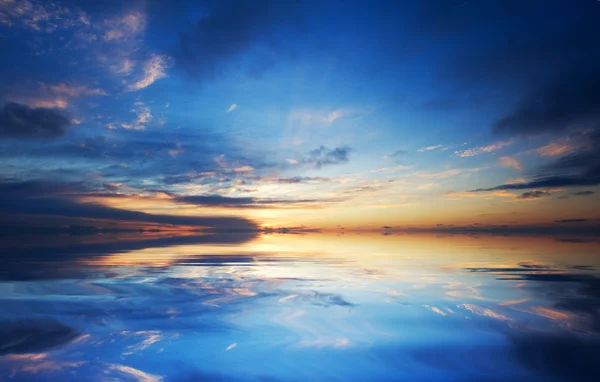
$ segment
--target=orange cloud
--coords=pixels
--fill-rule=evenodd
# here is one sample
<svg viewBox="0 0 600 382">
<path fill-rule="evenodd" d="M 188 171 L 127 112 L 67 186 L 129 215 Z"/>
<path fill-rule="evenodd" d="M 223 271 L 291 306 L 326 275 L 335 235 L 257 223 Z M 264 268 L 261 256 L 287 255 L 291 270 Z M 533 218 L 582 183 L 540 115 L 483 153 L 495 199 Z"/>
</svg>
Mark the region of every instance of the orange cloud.
<svg viewBox="0 0 600 382">
<path fill-rule="evenodd" d="M 523 167 L 521 163 L 516 159 L 512 157 L 506 156 L 504 156 L 500 158 L 500 162 L 502 166 L 508 168 L 512 168 L 519 171 L 523 171 Z"/>
<path fill-rule="evenodd" d="M 542 157 L 552 157 L 561 155 L 574 149 L 574 147 L 567 143 L 553 142 L 537 149 L 537 151 Z"/>
</svg>

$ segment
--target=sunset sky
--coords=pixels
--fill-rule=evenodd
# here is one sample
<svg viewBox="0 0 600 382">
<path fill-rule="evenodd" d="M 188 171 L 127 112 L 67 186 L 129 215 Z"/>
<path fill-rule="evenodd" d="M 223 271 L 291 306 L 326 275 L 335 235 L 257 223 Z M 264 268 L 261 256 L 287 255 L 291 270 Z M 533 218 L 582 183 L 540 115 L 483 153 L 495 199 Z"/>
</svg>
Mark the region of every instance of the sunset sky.
<svg viewBox="0 0 600 382">
<path fill-rule="evenodd" d="M 593 0 L 521 1 L 208 1 L 70 1 L 0 0 L 0 227 L 92 225 L 103 227 L 208 227 L 227 228 L 296 227 L 331 229 L 337 227 L 436 227 L 440 225 L 564 225 L 600 223 L 600 33 L 600 2 Z"/>
</svg>

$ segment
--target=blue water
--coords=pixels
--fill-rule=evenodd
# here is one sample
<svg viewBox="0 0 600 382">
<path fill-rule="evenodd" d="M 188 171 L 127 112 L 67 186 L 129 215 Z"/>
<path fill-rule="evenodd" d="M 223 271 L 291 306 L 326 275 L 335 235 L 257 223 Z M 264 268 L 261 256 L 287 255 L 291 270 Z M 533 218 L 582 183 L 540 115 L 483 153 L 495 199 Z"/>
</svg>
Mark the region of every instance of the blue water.
<svg viewBox="0 0 600 382">
<path fill-rule="evenodd" d="M 588 238 L 525 237 L 346 234 L 341 236 L 313 233 L 304 235 L 215 235 L 179 237 L 111 236 L 6 239 L 0 243 L 0 381 L 598 381 L 600 375 L 600 239 Z"/>
</svg>

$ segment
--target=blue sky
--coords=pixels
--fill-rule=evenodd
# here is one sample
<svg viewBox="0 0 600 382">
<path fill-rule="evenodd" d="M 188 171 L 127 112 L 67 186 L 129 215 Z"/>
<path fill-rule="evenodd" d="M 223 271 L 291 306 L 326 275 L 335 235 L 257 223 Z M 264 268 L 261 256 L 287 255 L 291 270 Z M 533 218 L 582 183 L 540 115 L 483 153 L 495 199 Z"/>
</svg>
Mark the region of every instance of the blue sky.
<svg viewBox="0 0 600 382">
<path fill-rule="evenodd" d="M 144 214 L 143 222 L 183 224 L 177 217 L 234 217 L 241 226 L 293 226 L 332 227 L 342 223 L 356 226 L 462 224 L 539 224 L 579 218 L 597 224 L 599 171 L 600 113 L 597 37 L 594 26 L 600 7 L 597 1 L 416 1 L 412 2 L 282 1 L 139 1 L 129 2 L 0 0 L 0 51 L 4 57 L 0 74 L 0 153 L 4 165 L 0 171 L 1 209 L 12 216 L 3 221 L 31 223 L 49 211 L 18 210 L 20 205 L 57 205 L 51 213 L 97 226 L 102 219 L 122 221 L 139 219 L 122 211 Z"/>
</svg>

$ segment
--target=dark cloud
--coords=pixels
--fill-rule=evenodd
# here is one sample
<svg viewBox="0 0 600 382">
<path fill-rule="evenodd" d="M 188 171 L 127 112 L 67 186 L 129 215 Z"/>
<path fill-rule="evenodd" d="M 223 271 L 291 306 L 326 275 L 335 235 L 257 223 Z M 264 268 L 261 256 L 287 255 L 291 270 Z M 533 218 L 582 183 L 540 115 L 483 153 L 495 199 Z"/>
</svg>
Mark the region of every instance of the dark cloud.
<svg viewBox="0 0 600 382">
<path fill-rule="evenodd" d="M 595 192 L 594 191 L 586 190 L 585 191 L 581 191 L 570 193 L 570 195 L 575 196 L 587 196 L 595 194 Z"/>
<path fill-rule="evenodd" d="M 27 139 L 50 139 L 62 136 L 66 133 L 71 122 L 68 116 L 61 111 L 53 109 L 41 108 L 31 108 L 28 106 L 12 102 L 4 105 L 0 112 L 0 138 Z"/>
<path fill-rule="evenodd" d="M 498 275 L 498 280 L 519 281 L 525 291 L 532 294 L 536 300 L 549 301 L 551 309 L 567 313 L 576 318 L 564 323 L 568 326 L 568 330 L 545 333 L 539 331 L 503 330 L 511 344 L 510 350 L 519 362 L 528 369 L 543 377 L 574 381 L 596 381 L 600 375 L 596 366 L 600 359 L 600 343 L 594 334 L 600 330 L 600 279 L 584 272 L 589 270 L 589 266 L 573 266 L 573 270 L 549 268 L 542 264 L 531 264 L 528 268 L 519 263 L 520 267 L 508 268 L 466 268 L 472 272 L 486 272 Z"/>
<path fill-rule="evenodd" d="M 320 147 L 309 152 L 309 156 L 302 161 L 305 164 L 311 165 L 320 168 L 324 166 L 329 165 L 343 164 L 349 162 L 349 154 L 354 150 L 347 146 L 342 146 L 331 149 L 324 146 L 320 146 Z"/>
<path fill-rule="evenodd" d="M 72 194 L 83 191 L 85 186 L 81 183 L 73 183 L 57 182 L 42 180 L 14 181 L 3 181 L 0 178 L 0 200 L 3 200 L 15 198 L 28 198 L 44 196 L 54 196 L 62 194 Z"/>
<path fill-rule="evenodd" d="M 414 233 L 418 232 L 437 233 L 442 233 L 450 235 L 496 235 L 511 236 L 530 235 L 567 236 L 571 236 L 595 238 L 600 234 L 600 225 L 591 220 L 582 225 L 576 224 L 557 224 L 553 225 L 545 224 L 525 224 L 503 225 L 480 225 L 476 224 L 466 225 L 438 225 L 434 227 L 396 227 L 394 231 L 401 232 Z"/>
<path fill-rule="evenodd" d="M 91 170 L 102 177 L 104 183 L 118 183 L 137 188 L 148 188 L 148 179 L 165 186 L 183 183 L 194 183 L 218 187 L 213 192 L 217 192 L 222 188 L 227 188 L 241 175 L 234 172 L 234 168 L 246 165 L 259 169 L 268 165 L 262 160 L 264 153 L 249 154 L 243 149 L 234 144 L 227 136 L 209 128 L 200 128 L 192 131 L 173 128 L 141 131 L 119 130 L 106 132 L 102 135 L 93 136 L 72 141 L 61 140 L 53 143 L 35 144 L 28 142 L 0 142 L 0 160 L 24 157 L 32 159 L 23 163 L 24 169 L 30 171 L 30 177 L 42 178 L 59 177 L 64 180 L 80 181 L 85 177 L 86 184 L 95 182 L 88 175 Z M 228 172 L 214 160 L 224 153 L 230 165 Z M 70 167 L 68 175 L 63 164 L 65 160 L 75 160 L 82 166 Z M 29 163 L 44 161 L 45 167 L 26 168 Z M 223 181 L 227 177 L 231 177 L 229 182 Z M 215 172 L 214 176 L 206 175 L 211 172 Z"/>
<path fill-rule="evenodd" d="M 251 221 L 243 218 L 218 216 L 214 217 L 206 217 L 163 215 L 156 215 L 122 209 L 114 208 L 92 203 L 79 202 L 74 194 L 66 195 L 59 195 L 61 190 L 73 190 L 72 186 L 61 187 L 50 182 L 42 181 L 31 181 L 22 183 L 16 182 L 0 183 L 0 213 L 8 216 L 31 215 L 68 217 L 78 219 L 101 219 L 145 223 L 152 223 L 202 227 L 211 227 L 221 229 L 242 229 L 253 230 L 258 229 L 257 225 Z M 53 185 L 53 190 L 59 190 L 54 193 L 45 191 L 48 184 Z M 21 196 L 18 190 L 27 190 Z"/>
<path fill-rule="evenodd" d="M 399 150 L 395 151 L 392 155 L 391 153 L 391 157 L 395 158 L 396 157 L 402 156 L 407 154 L 408 152 L 404 150 Z"/>
<path fill-rule="evenodd" d="M 589 220 L 587 219 L 564 219 L 562 220 L 558 220 L 554 222 L 556 223 L 575 223 L 586 222 Z"/>
<path fill-rule="evenodd" d="M 533 90 L 530 95 L 521 102 L 514 111 L 500 119 L 494 126 L 494 132 L 515 136 L 519 135 L 526 136 L 549 132 L 568 130 L 570 128 L 583 128 L 596 127 L 600 121 L 600 74 L 595 66 L 590 72 L 580 72 L 581 68 L 572 68 L 578 72 L 559 74 L 555 81 Z"/>
<path fill-rule="evenodd" d="M 600 128 L 586 132 L 586 145 L 579 150 L 568 154 L 539 169 L 536 175 L 526 182 L 510 184 L 505 184 L 490 188 L 484 189 L 478 189 L 474 191 L 511 190 L 564 187 L 577 187 L 594 186 L 600 184 Z"/>
<path fill-rule="evenodd" d="M 259 42 L 266 42 L 271 49 L 275 42 L 276 30 L 275 26 L 281 23 L 289 22 L 295 3 L 270 0 L 246 1 L 227 1 L 208 1 L 207 14 L 198 21 L 189 32 L 183 34 L 180 40 L 177 55 L 177 65 L 193 76 L 199 79 L 212 78 L 224 71 L 232 59 L 236 59 L 246 51 Z M 262 67 L 272 67 L 272 60 L 265 58 L 261 66 L 248 68 L 249 72 L 255 76 L 260 74 Z M 257 61 L 261 61 L 258 56 Z"/>
<path fill-rule="evenodd" d="M 158 215 L 108 207 L 96 204 L 79 202 L 63 198 L 42 197 L 33 199 L 4 200 L 0 201 L 0 212 L 7 214 L 28 214 L 51 215 L 74 218 L 103 219 L 144 223 L 153 223 L 202 227 L 210 227 L 222 229 L 257 229 L 256 224 L 244 218 L 232 217 L 198 217 L 192 216 Z"/>
<path fill-rule="evenodd" d="M 476 2 L 466 2 L 459 0 L 425 0 L 419 2 L 419 13 L 414 25 L 417 36 L 434 37 L 436 42 L 445 43 L 446 47 L 454 50 L 450 58 L 440 63 L 443 76 L 462 85 L 489 83 L 501 86 L 526 86 L 544 83 L 555 76 L 598 56 L 597 50 L 598 36 L 594 33 L 595 21 L 599 11 L 595 2 L 586 0 L 567 2 L 560 0 L 532 0 L 525 3 L 515 0 Z"/>
<path fill-rule="evenodd" d="M 458 0 L 426 1 L 419 2 L 420 14 L 415 25 L 420 36 L 433 36 L 453 52 L 448 59 L 440 62 L 442 77 L 460 86 L 460 94 L 450 99 L 450 103 L 460 99 L 461 95 L 470 91 L 515 98 L 516 103 L 493 123 L 493 130 L 497 133 L 513 136 L 528 136 L 568 130 L 573 128 L 596 127 L 600 121 L 600 73 L 597 69 L 600 65 L 600 35 L 595 32 L 600 9 L 594 1 L 531 0 L 525 3 L 514 0 L 478 2 L 466 2 Z M 434 106 L 438 104 L 447 105 L 448 101 L 441 99 L 428 102 Z"/>
<path fill-rule="evenodd" d="M 578 1 L 568 2 L 557 0 L 544 1 L 535 0 L 525 3 L 516 1 L 470 2 L 449 1 L 421 1 L 421 18 L 417 24 L 422 35 L 439 37 L 454 52 L 452 58 L 442 63 L 442 77 L 458 85 L 462 95 L 471 90 L 516 98 L 516 102 L 492 124 L 493 132 L 512 137 L 529 137 L 544 134 L 576 134 L 585 142 L 580 148 L 539 169 L 525 183 L 505 184 L 475 191 L 508 190 L 520 190 L 563 187 L 592 186 L 600 184 L 600 73 L 597 69 L 600 65 L 600 35 L 595 31 L 600 9 L 595 1 Z M 532 191 L 521 195 L 525 198 L 543 196 Z"/>
<path fill-rule="evenodd" d="M 594 338 L 582 338 L 575 335 L 564 334 L 546 335 L 539 333 L 515 333 L 509 332 L 507 336 L 511 343 L 511 349 L 518 362 L 539 376 L 554 380 L 575 381 L 594 381 L 600 378 L 597 365 L 600 360 L 600 343 Z"/>
<path fill-rule="evenodd" d="M 287 206 L 312 204 L 317 203 L 339 201 L 337 200 L 303 199 L 295 200 L 273 199 L 266 199 L 247 197 L 229 197 L 217 195 L 205 195 L 201 196 L 176 196 L 174 200 L 181 203 L 198 205 L 199 206 L 206 206 L 226 208 L 275 208 L 278 206 Z"/>
<path fill-rule="evenodd" d="M 309 291 L 304 293 L 298 293 L 298 297 L 296 297 L 296 300 L 304 303 L 308 303 L 312 305 L 320 306 L 325 307 L 337 306 L 346 307 L 352 307 L 356 305 L 349 302 L 344 299 L 341 295 L 329 293 L 325 293 L 317 291 Z"/>
<path fill-rule="evenodd" d="M 534 190 L 536 191 L 532 191 L 526 192 L 522 194 L 517 197 L 519 199 L 536 199 L 547 196 L 550 196 L 550 193 L 546 191 Z"/>
<path fill-rule="evenodd" d="M 46 350 L 69 342 L 78 336 L 76 330 L 62 324 L 51 318 L 31 318 L 29 319 L 4 319 L 0 320 L 0 355 L 41 352 Z"/>
<path fill-rule="evenodd" d="M 297 184 L 301 183 L 318 182 L 327 182 L 331 180 L 330 178 L 320 177 L 307 177 L 295 176 L 297 177 L 285 178 L 277 178 L 273 181 L 276 183 L 287 184 Z"/>
</svg>

